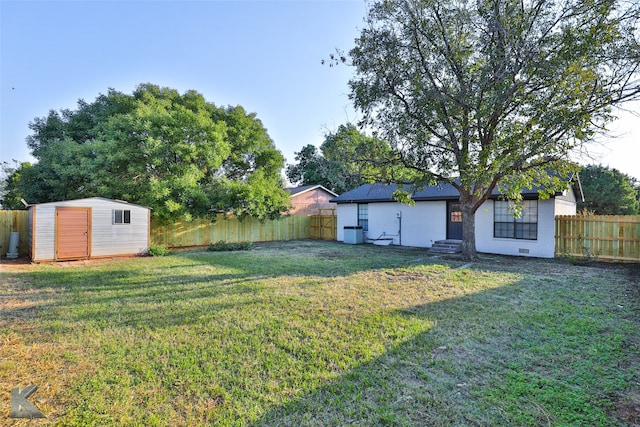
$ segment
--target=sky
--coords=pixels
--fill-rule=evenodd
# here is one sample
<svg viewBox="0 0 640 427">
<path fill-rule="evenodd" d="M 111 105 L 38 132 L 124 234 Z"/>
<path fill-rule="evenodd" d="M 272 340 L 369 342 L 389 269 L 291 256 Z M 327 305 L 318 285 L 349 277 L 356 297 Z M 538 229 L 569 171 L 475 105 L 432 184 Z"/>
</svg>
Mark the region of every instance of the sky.
<svg viewBox="0 0 640 427">
<path fill-rule="evenodd" d="M 129 94 L 141 83 L 150 83 L 184 92 L 192 89 L 202 94 L 207 101 L 220 106 L 239 105 L 256 114 L 287 161 L 293 164 L 295 153 L 308 144 L 321 145 L 326 134 L 336 130 L 340 125 L 359 118 L 348 97 L 348 81 L 354 70 L 347 66 L 328 67 L 320 62 L 338 49 L 349 51 L 362 28 L 366 9 L 365 0 L 237 0 L 163 1 L 159 0 L 65 1 L 0 0 L 0 161 L 34 161 L 24 140 L 30 133 L 29 122 L 47 115 L 50 110 L 76 109 L 78 99 L 90 102 L 110 88 Z M 630 106 L 610 128 L 612 137 L 603 138 L 591 151 L 593 158 L 578 159 L 583 163 L 601 163 L 640 179 L 640 119 L 634 112 L 640 113 L 639 102 Z"/>
</svg>

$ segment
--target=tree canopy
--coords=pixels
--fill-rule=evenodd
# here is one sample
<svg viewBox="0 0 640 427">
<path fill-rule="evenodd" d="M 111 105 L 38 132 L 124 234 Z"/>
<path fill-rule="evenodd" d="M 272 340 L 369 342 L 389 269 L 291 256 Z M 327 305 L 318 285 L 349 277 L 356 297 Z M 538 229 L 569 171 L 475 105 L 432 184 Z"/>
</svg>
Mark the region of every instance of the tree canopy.
<svg viewBox="0 0 640 427">
<path fill-rule="evenodd" d="M 348 55 L 333 55 L 334 62 L 349 62 L 355 69 L 355 76 L 350 80 L 351 98 L 363 115 L 361 125 L 376 129 L 392 148 L 386 162 L 401 165 L 412 173 L 416 188 L 439 181 L 449 182 L 459 190 L 463 222 L 463 253 L 469 259 L 475 258 L 475 213 L 496 187 L 508 198 L 517 200 L 523 188 L 535 185 L 545 189 L 543 196 L 566 186 L 565 176 L 570 172 L 569 153 L 586 143 L 612 119 L 612 106 L 637 98 L 640 91 L 638 72 L 640 53 L 638 38 L 639 3 L 611 0 L 569 0 L 561 2 L 546 0 L 379 0 L 370 7 L 365 26 Z"/>
<path fill-rule="evenodd" d="M 580 178 L 584 196 L 584 202 L 579 202 L 577 207 L 581 210 L 585 209 L 590 212 L 600 215 L 635 215 L 639 213 L 640 209 L 637 189 L 633 186 L 637 184 L 634 178 L 615 169 L 599 165 L 588 165 L 581 170 L 580 174 Z"/>
<path fill-rule="evenodd" d="M 283 187 L 280 171 L 284 165 L 284 157 L 275 147 L 262 124 L 253 113 L 249 114 L 241 107 L 218 107 L 206 101 L 202 95 L 191 89 L 182 95 L 175 90 L 143 83 L 130 95 L 110 89 L 107 94 L 100 94 L 92 104 L 79 100 L 77 110 L 50 111 L 48 116 L 34 119 L 29 125 L 33 133 L 26 139 L 37 164 L 24 163 L 8 176 L 4 205 L 16 208 L 16 200 L 23 198 L 31 203 L 99 196 L 123 200 L 151 207 L 154 218 L 165 221 L 198 217 L 211 217 L 217 213 L 233 213 L 239 216 L 249 215 L 264 219 L 276 217 L 289 206 L 289 198 Z"/>
<path fill-rule="evenodd" d="M 299 163 L 287 165 L 286 174 L 290 182 L 302 185 L 314 185 L 319 184 L 339 194 L 355 188 L 380 176 L 394 176 L 395 171 L 399 167 L 394 167 L 379 159 L 384 159 L 390 155 L 390 147 L 386 142 L 376 137 L 366 135 L 358 130 L 356 125 L 349 123 L 345 125 L 340 125 L 336 131 L 327 133 L 324 140 L 319 149 L 311 144 L 304 146 L 301 151 L 296 153 L 295 160 Z"/>
</svg>

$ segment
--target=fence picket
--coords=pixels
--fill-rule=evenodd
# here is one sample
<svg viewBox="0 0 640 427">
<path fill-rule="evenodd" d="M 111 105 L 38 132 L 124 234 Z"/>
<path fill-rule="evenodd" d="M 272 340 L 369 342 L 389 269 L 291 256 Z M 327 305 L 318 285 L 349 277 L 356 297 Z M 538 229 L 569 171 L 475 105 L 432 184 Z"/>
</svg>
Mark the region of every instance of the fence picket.
<svg viewBox="0 0 640 427">
<path fill-rule="evenodd" d="M 311 215 L 311 239 L 336 240 L 337 236 L 337 219 L 334 208 L 320 208 L 318 211 L 318 215 Z"/>
<path fill-rule="evenodd" d="M 625 262 L 640 262 L 640 216 L 596 215 L 589 215 L 585 216 L 556 216 L 555 250 L 556 256 L 568 256 L 592 259 L 604 261 Z"/>
<path fill-rule="evenodd" d="M 220 241 L 231 243 L 302 239 L 311 238 L 311 217 L 299 215 L 286 216 L 280 219 L 262 222 L 253 218 L 245 218 L 242 222 L 234 217 L 226 217 L 219 215 L 215 222 L 199 219 L 189 222 L 179 222 L 165 225 L 152 221 L 151 228 L 151 239 L 152 245 L 164 246 L 172 248 L 205 246 Z"/>
</svg>

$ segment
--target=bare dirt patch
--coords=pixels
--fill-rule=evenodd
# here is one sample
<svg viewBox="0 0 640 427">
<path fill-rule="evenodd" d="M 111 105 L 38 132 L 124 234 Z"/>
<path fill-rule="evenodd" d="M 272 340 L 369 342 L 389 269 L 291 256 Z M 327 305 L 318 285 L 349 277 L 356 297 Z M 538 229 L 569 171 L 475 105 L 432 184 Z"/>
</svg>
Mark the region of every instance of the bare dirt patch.
<svg viewBox="0 0 640 427">
<path fill-rule="evenodd" d="M 640 426 L 640 394 L 639 390 L 624 396 L 614 396 L 613 400 L 614 402 L 614 410 L 612 415 L 622 422 L 634 427 Z"/>
<path fill-rule="evenodd" d="M 28 258 L 6 259 L 0 260 L 0 272 L 4 269 L 8 271 L 18 271 L 22 270 L 27 271 L 33 269 L 33 267 L 40 265 L 50 265 L 62 268 L 73 267 L 80 267 L 90 265 L 99 265 L 123 259 L 136 258 L 139 256 L 133 256 L 111 257 L 103 257 L 80 260 L 58 261 L 54 261 L 38 263 L 34 263 Z"/>
</svg>

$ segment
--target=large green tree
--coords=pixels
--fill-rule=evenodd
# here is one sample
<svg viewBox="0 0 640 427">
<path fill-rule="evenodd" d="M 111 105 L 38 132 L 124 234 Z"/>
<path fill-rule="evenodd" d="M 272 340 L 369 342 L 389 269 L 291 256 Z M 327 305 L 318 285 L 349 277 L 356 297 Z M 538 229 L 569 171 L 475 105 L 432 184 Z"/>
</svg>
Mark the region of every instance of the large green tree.
<svg viewBox="0 0 640 427">
<path fill-rule="evenodd" d="M 334 62 L 349 62 L 355 69 L 355 76 L 350 80 L 351 96 L 355 105 L 363 114 L 363 125 L 375 128 L 394 149 L 387 161 L 400 164 L 415 173 L 416 188 L 438 181 L 447 181 L 459 190 L 463 219 L 463 252 L 466 258 L 475 259 L 475 213 L 495 188 L 501 189 L 507 198 L 517 199 L 523 188 L 539 185 L 545 194 L 567 184 L 560 178 L 569 172 L 568 153 L 592 139 L 595 132 L 612 119 L 612 106 L 639 97 L 638 68 L 640 64 L 638 37 L 639 3 L 619 0 L 476 0 L 378 0 L 369 8 L 365 26 L 348 55 L 334 55 Z"/>
<path fill-rule="evenodd" d="M 333 191 L 338 192 L 338 188 L 347 188 L 342 181 L 336 182 L 329 177 L 332 175 L 330 162 L 324 157 L 319 149 L 315 145 L 309 144 L 302 148 L 299 152 L 295 152 L 295 164 L 288 164 L 286 168 L 286 176 L 291 183 L 297 185 L 321 185 Z"/>
<path fill-rule="evenodd" d="M 391 150 L 388 144 L 379 138 L 367 135 L 359 131 L 356 125 L 350 123 L 345 125 L 340 125 L 336 131 L 327 133 L 324 140 L 319 149 L 313 145 L 309 144 L 296 153 L 296 164 L 288 164 L 286 171 L 287 177 L 290 182 L 302 185 L 312 185 L 319 184 L 337 193 L 343 193 L 381 176 L 400 179 L 398 168 L 380 160 L 389 156 Z"/>
<path fill-rule="evenodd" d="M 580 210 L 585 209 L 596 214 L 603 215 L 637 215 L 640 210 L 637 191 L 634 187 L 635 179 L 615 169 L 599 165 L 588 165 L 581 170 L 580 175 L 580 179 L 584 196 L 584 202 L 579 202 L 578 207 Z"/>
<path fill-rule="evenodd" d="M 165 221 L 198 217 L 211 217 L 217 213 L 233 213 L 239 216 L 252 215 L 263 219 L 276 217 L 290 205 L 280 175 L 284 160 L 255 114 L 248 114 L 240 107 L 218 107 L 206 101 L 202 95 L 192 90 L 180 95 L 176 90 L 143 83 L 131 95 L 112 90 L 98 96 L 92 104 L 79 100 L 77 110 L 51 111 L 47 117 L 37 118 L 30 124 L 32 132 L 27 141 L 37 162 L 33 165 L 24 164 L 8 177 L 9 187 L 4 202 L 12 204 L 21 197 L 32 203 L 97 196 L 121 199 L 151 207 L 154 218 Z"/>
</svg>

